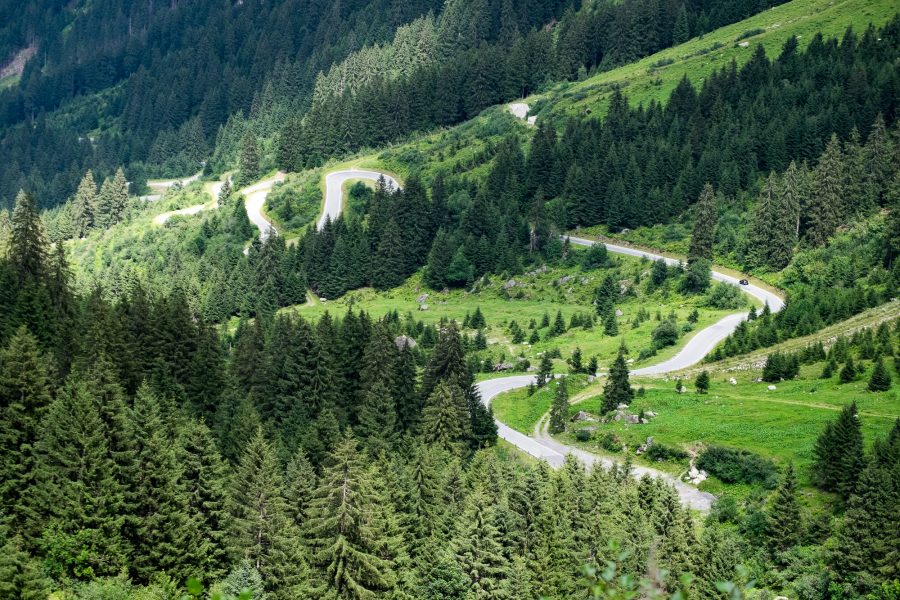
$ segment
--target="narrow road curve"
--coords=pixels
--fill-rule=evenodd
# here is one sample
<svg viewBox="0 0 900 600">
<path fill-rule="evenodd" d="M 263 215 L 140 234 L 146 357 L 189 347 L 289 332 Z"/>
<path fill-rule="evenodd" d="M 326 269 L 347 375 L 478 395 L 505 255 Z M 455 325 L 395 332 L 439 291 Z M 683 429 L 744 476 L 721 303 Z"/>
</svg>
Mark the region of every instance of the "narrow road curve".
<svg viewBox="0 0 900 600">
<path fill-rule="evenodd" d="M 329 219 L 333 221 L 340 215 L 343 207 L 343 186 L 345 182 L 359 179 L 364 180 L 377 181 L 383 176 L 389 187 L 393 189 L 402 189 L 395 179 L 389 175 L 374 171 L 351 168 L 351 169 L 332 172 L 327 174 L 325 178 L 326 190 L 323 212 L 317 223 L 317 229 L 321 229 Z"/>
<path fill-rule="evenodd" d="M 162 213 L 153 218 L 154 225 L 163 225 L 172 217 L 178 215 L 192 215 L 200 212 L 206 210 L 217 208 L 218 202 L 218 196 L 224 183 L 223 181 L 217 181 L 208 185 L 206 189 L 212 198 L 210 202 L 195 205 L 181 209 Z"/>
<path fill-rule="evenodd" d="M 632 371 L 632 375 L 658 375 L 680 370 L 698 363 L 747 318 L 746 311 L 726 316 L 716 323 L 696 333 L 674 357 L 660 363 Z M 587 465 L 599 464 L 609 468 L 614 461 L 556 441 L 547 431 L 546 418 L 542 419 L 534 429 L 534 437 L 528 436 L 497 421 L 499 436 L 535 458 L 546 460 L 553 466 L 561 465 L 566 454 L 572 454 Z M 648 467 L 634 466 L 633 471 L 636 477 L 647 475 L 660 478 L 674 486 L 683 504 L 697 510 L 704 512 L 708 511 L 715 497 L 681 481 L 670 474 Z M 499 394 L 524 387 L 536 379 L 530 375 L 521 375 L 483 381 L 477 385 L 483 400 L 488 403 Z M 769 305 L 773 312 L 783 309 L 784 301 L 778 295 L 754 285 L 740 285 L 738 278 L 713 269 L 711 279 L 737 286 L 744 292 Z M 678 260 L 641 250 L 613 244 L 605 244 L 609 252 L 655 260 L 664 259 L 668 265 L 679 265 Z M 581 238 L 569 237 L 570 243 L 585 246 L 601 243 Z"/>
<path fill-rule="evenodd" d="M 546 434 L 540 423 L 535 429 L 535 437 L 530 437 L 496 420 L 499 437 L 539 460 L 545 460 L 553 467 L 561 467 L 566 455 L 572 454 L 588 466 L 597 464 L 609 468 L 615 461 L 561 443 Z M 686 368 L 701 361 L 715 346 L 732 332 L 747 316 L 745 311 L 725 317 L 718 322 L 696 333 L 679 353 L 664 362 L 635 370 L 634 375 L 661 374 Z M 320 228 L 328 218 L 334 219 L 341 213 L 343 202 L 343 182 L 355 179 L 376 180 L 383 176 L 391 185 L 399 187 L 396 181 L 388 175 L 379 172 L 350 169 L 331 173 L 326 176 L 326 193 L 324 209 L 318 223 Z M 708 512 L 715 497 L 681 481 L 667 473 L 647 467 L 635 466 L 632 471 L 637 478 L 646 475 L 661 478 L 674 486 L 683 504 L 699 511 Z M 486 405 L 498 394 L 525 387 L 536 379 L 534 375 L 517 375 L 479 382 L 477 387 Z M 740 286 L 737 278 L 714 269 L 711 279 L 739 286 L 742 291 L 769 305 L 772 311 L 782 310 L 784 302 L 778 295 L 754 285 Z M 657 260 L 662 259 L 671 265 L 680 264 L 678 260 L 623 246 L 605 244 L 609 252 Z M 585 246 L 601 243 L 581 238 L 569 237 L 570 243 Z M 511 106 L 510 110 L 521 118 L 527 115 L 527 104 L 524 111 Z"/>
<path fill-rule="evenodd" d="M 244 188 L 240 192 L 245 198 L 245 206 L 249 220 L 260 230 L 259 239 L 264 242 L 275 229 L 273 225 L 265 217 L 262 211 L 267 197 L 276 184 L 284 181 L 286 176 L 284 172 L 279 171 L 271 177 Z"/>
</svg>

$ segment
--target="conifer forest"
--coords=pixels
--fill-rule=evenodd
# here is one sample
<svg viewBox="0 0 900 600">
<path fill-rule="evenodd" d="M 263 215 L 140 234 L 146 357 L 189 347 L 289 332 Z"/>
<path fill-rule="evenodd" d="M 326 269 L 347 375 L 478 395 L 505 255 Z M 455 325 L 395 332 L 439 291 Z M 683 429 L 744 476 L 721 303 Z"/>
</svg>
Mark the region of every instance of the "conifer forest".
<svg viewBox="0 0 900 600">
<path fill-rule="evenodd" d="M 890 0 L 311 0 L 151 2 L 0 0 L 0 600 L 900 600 L 900 7 Z"/>
</svg>

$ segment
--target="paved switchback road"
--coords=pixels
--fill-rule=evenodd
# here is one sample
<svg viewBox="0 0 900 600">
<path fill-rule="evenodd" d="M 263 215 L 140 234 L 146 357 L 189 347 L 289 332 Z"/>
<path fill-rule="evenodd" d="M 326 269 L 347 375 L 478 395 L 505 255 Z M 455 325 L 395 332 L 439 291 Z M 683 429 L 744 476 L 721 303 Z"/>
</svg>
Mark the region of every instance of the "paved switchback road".
<svg viewBox="0 0 900 600">
<path fill-rule="evenodd" d="M 562 465 L 566 455 L 571 454 L 587 465 L 611 466 L 613 461 L 561 443 L 551 437 L 539 423 L 535 430 L 535 438 L 517 431 L 497 420 L 498 435 L 524 452 L 557 468 Z M 700 362 L 715 346 L 732 332 L 747 317 L 745 311 L 727 316 L 716 323 L 696 333 L 678 354 L 664 362 L 632 371 L 634 375 L 657 375 L 680 370 Z M 334 219 L 340 214 L 343 204 L 343 182 L 354 179 L 376 180 L 383 176 L 392 185 L 399 187 L 396 181 L 388 175 L 377 172 L 351 169 L 326 174 L 326 193 L 324 210 L 317 226 L 322 226 L 328 218 Z M 708 511 L 715 497 L 681 481 L 671 475 L 652 468 L 635 466 L 632 470 L 637 478 L 646 475 L 661 478 L 675 487 L 683 504 L 699 511 Z M 483 381 L 477 384 L 483 401 L 489 404 L 492 399 L 501 393 L 525 387 L 535 379 L 533 375 L 517 375 Z M 784 303 L 780 296 L 754 285 L 740 286 L 737 278 L 713 268 L 712 279 L 740 287 L 744 292 L 769 305 L 772 311 L 782 310 Z M 678 260 L 637 249 L 613 244 L 605 244 L 609 252 L 658 260 L 662 258 L 670 265 L 679 264 Z M 587 246 L 600 242 L 570 236 L 570 243 Z"/>
<path fill-rule="evenodd" d="M 351 168 L 346 170 L 331 172 L 326 175 L 326 189 L 324 207 L 322 214 L 317 223 L 317 229 L 321 229 L 328 219 L 335 220 L 341 213 L 343 206 L 343 186 L 345 182 L 353 180 L 361 180 L 378 181 L 382 176 L 392 189 L 400 189 L 398 182 L 390 175 L 374 171 Z"/>
</svg>

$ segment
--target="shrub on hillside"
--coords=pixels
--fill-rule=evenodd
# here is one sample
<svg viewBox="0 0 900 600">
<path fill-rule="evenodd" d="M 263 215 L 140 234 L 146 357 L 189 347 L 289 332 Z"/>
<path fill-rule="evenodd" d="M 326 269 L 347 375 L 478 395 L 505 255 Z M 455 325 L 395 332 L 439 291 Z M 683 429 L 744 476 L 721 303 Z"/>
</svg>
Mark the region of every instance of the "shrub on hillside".
<svg viewBox="0 0 900 600">
<path fill-rule="evenodd" d="M 706 305 L 717 309 L 727 310 L 740 308 L 744 306 L 747 302 L 746 298 L 739 288 L 720 281 L 710 290 L 705 302 Z"/>
<path fill-rule="evenodd" d="M 709 446 L 699 457 L 696 464 L 698 468 L 702 469 L 715 476 L 725 483 L 734 483 L 761 484 L 767 488 L 773 488 L 777 483 L 777 470 L 775 464 L 770 460 L 748 451 L 714 446 Z"/>
<path fill-rule="evenodd" d="M 666 461 L 673 460 L 671 461 L 684 460 L 689 457 L 688 453 L 678 448 L 658 443 L 655 443 L 646 450 L 645 456 L 652 461 L 657 461 L 661 460 Z"/>
</svg>

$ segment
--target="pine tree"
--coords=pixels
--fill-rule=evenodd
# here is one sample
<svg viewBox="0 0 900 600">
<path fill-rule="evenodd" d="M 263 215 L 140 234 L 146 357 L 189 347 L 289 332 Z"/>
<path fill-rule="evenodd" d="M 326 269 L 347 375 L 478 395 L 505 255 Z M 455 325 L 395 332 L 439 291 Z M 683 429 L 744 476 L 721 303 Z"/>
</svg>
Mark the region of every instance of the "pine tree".
<svg viewBox="0 0 900 600">
<path fill-rule="evenodd" d="M 583 364 L 583 360 L 582 353 L 580 347 L 576 347 L 573 351 L 572 355 L 569 362 L 571 368 L 571 372 L 576 374 L 580 373 L 585 372 L 585 368 Z"/>
<path fill-rule="evenodd" d="M 96 198 L 95 222 L 97 226 L 107 228 L 120 222 L 124 214 L 128 198 L 128 189 L 124 174 L 120 167 L 113 178 L 105 179 Z"/>
<path fill-rule="evenodd" d="M 294 456 L 288 464 L 286 471 L 285 484 L 285 495 L 288 513 L 296 525 L 302 528 L 305 524 L 308 514 L 309 505 L 312 499 L 317 483 L 317 479 L 313 466 L 302 449 L 298 449 Z"/>
<path fill-rule="evenodd" d="M 82 179 L 72 200 L 72 219 L 76 237 L 81 238 L 85 237 L 95 225 L 95 214 L 97 198 L 97 188 L 91 171 L 89 169 Z"/>
<path fill-rule="evenodd" d="M 0 351 L 0 526 L 21 524 L 22 498 L 31 484 L 31 470 L 34 466 L 34 445 L 42 428 L 41 423 L 51 401 L 50 386 L 51 366 L 38 347 L 37 341 L 24 327 L 20 327 L 9 341 L 8 345 Z"/>
<path fill-rule="evenodd" d="M 551 434 L 556 434 L 565 432 L 568 419 L 569 403 L 569 397 L 565 378 L 563 377 L 558 382 L 557 387 L 551 407 L 550 412 L 549 430 Z"/>
<path fill-rule="evenodd" d="M 853 360 L 852 357 L 848 357 L 839 374 L 839 379 L 840 383 L 845 384 L 854 381 L 857 375 L 857 369 Z"/>
<path fill-rule="evenodd" d="M 428 443 L 441 447 L 454 454 L 459 453 L 462 445 L 468 437 L 471 425 L 463 393 L 457 385 L 445 382 L 440 382 L 426 401 L 419 427 L 423 439 Z"/>
<path fill-rule="evenodd" d="M 228 513 L 231 519 L 231 537 L 230 547 L 236 559 L 247 559 L 262 577 L 266 590 L 277 598 L 286 600 L 305 596 L 307 568 L 300 544 L 300 535 L 290 518 L 284 495 L 283 481 L 274 451 L 263 436 L 261 429 L 257 429 L 256 434 L 247 447 L 231 483 L 231 491 L 228 501 Z"/>
<path fill-rule="evenodd" d="M 190 540 L 198 571 L 207 577 L 217 579 L 224 575 L 227 564 L 227 524 L 225 511 L 227 471 L 215 445 L 215 441 L 209 428 L 201 421 L 189 420 L 178 433 L 178 461 L 181 466 L 179 485 L 186 495 L 187 513 L 191 523 L 187 530 L 196 532 L 197 537 Z"/>
<path fill-rule="evenodd" d="M 122 534 L 125 524 L 125 499 L 123 487 L 116 479 L 117 468 L 111 457 L 98 407 L 86 385 L 76 380 L 71 380 L 50 405 L 35 446 L 34 484 L 28 491 L 28 530 L 32 539 L 42 535 L 47 554 L 54 557 L 54 575 L 65 577 L 117 575 L 127 567 L 128 548 Z"/>
<path fill-rule="evenodd" d="M 245 186 L 254 181 L 260 176 L 260 156 L 257 139 L 253 132 L 249 132 L 242 138 L 239 162 L 238 187 Z"/>
<path fill-rule="evenodd" d="M 836 421 L 828 423 L 816 442 L 814 449 L 815 460 L 813 466 L 813 474 L 816 484 L 824 490 L 836 492 L 846 499 L 853 491 L 864 462 L 862 431 L 855 402 L 844 407 Z"/>
<path fill-rule="evenodd" d="M 551 360 L 549 353 L 546 352 L 542 355 L 535 381 L 537 387 L 542 387 L 554 378 L 552 372 L 553 368 L 552 358 Z"/>
<path fill-rule="evenodd" d="M 356 430 L 374 456 L 376 456 L 381 452 L 390 452 L 397 439 L 397 418 L 395 402 L 385 381 L 378 379 L 369 389 L 365 391 L 359 415 L 359 426 Z"/>
<path fill-rule="evenodd" d="M 708 371 L 704 370 L 697 377 L 695 381 L 695 385 L 697 392 L 701 394 L 705 394 L 708 392 L 710 384 L 710 377 Z"/>
<path fill-rule="evenodd" d="M 233 193 L 231 177 L 227 177 L 223 183 L 218 195 L 217 200 L 218 206 L 221 208 L 225 208 L 228 204 L 232 194 Z"/>
<path fill-rule="evenodd" d="M 34 197 L 28 193 L 21 191 L 16 198 L 16 202 L 11 219 L 11 233 L 8 254 L 12 269 L 19 284 L 23 286 L 39 282 L 47 271 L 47 243 Z"/>
<path fill-rule="evenodd" d="M 45 600 L 48 596 L 49 586 L 41 571 L 41 564 L 23 550 L 23 540 L 19 538 L 10 538 L 0 548 L 0 598 L 12 600 Z"/>
<path fill-rule="evenodd" d="M 620 349 L 618 354 L 610 369 L 607 381 L 604 387 L 604 392 L 602 412 L 607 413 L 616 409 L 619 404 L 630 404 L 633 397 L 633 390 L 630 385 L 628 369 L 622 349 Z"/>
<path fill-rule="evenodd" d="M 673 27 L 672 40 L 674 45 L 682 44 L 690 39 L 690 32 L 687 11 L 685 5 L 681 4 L 678 9 Z"/>
<path fill-rule="evenodd" d="M 461 568 L 469 580 L 469 594 L 472 599 L 482 600 L 511 598 L 507 594 L 506 581 L 509 576 L 509 565 L 504 553 L 502 534 L 498 528 L 496 506 L 496 501 L 482 490 L 476 489 L 469 496 L 461 522 L 460 532 L 453 544 L 454 551 Z"/>
<path fill-rule="evenodd" d="M 877 440 L 873 449 L 872 457 L 860 475 L 854 494 L 849 499 L 845 516 L 826 555 L 830 575 L 837 581 L 846 582 L 859 591 L 870 590 L 874 581 L 896 579 L 900 574 L 900 550 L 900 530 L 897 526 L 897 515 L 900 508 L 900 489 L 897 484 L 897 470 L 900 465 L 900 421 L 897 421 L 887 440 Z"/>
<path fill-rule="evenodd" d="M 832 136 L 814 171 L 811 179 L 809 205 L 807 210 L 809 221 L 806 237 L 811 243 L 818 246 L 824 244 L 841 222 L 845 214 L 846 172 L 843 155 L 836 134 Z"/>
<path fill-rule="evenodd" d="M 134 508 L 133 539 L 134 555 L 131 567 L 139 580 L 148 582 L 154 575 L 167 572 L 181 582 L 194 573 L 206 557 L 197 552 L 193 537 L 201 533 L 191 527 L 196 524 L 189 519 L 186 492 L 179 482 L 181 474 L 174 449 L 161 417 L 158 401 L 146 383 L 138 391 L 131 414 L 131 426 L 137 444 L 133 486 Z"/>
<path fill-rule="evenodd" d="M 692 263 L 699 259 L 713 260 L 713 246 L 717 222 L 717 205 L 714 191 L 712 185 L 708 183 L 702 189 L 696 207 L 695 222 L 688 254 L 688 262 Z"/>
<path fill-rule="evenodd" d="M 348 434 L 340 442 L 329 457 L 309 508 L 309 516 L 305 530 L 312 552 L 312 560 L 324 585 L 317 592 L 317 598 L 329 593 L 340 599 L 363 599 L 393 589 L 397 581 L 393 562 L 382 557 L 383 550 L 379 548 L 385 533 L 374 516 L 379 509 L 370 476 L 365 467 L 354 438 Z"/>
<path fill-rule="evenodd" d="M 406 276 L 405 267 L 406 255 L 403 244 L 402 234 L 396 222 L 392 217 L 387 223 L 381 236 L 373 262 L 373 270 L 371 276 L 372 284 L 378 289 L 388 289 L 399 286 L 404 280 Z"/>
<path fill-rule="evenodd" d="M 772 502 L 768 512 L 768 523 L 767 532 L 770 548 L 777 551 L 784 551 L 799 543 L 804 530 L 798 496 L 797 483 L 794 472 L 793 464 L 789 463 L 779 485 L 774 492 Z"/>
<path fill-rule="evenodd" d="M 447 284 L 447 274 L 454 256 L 452 244 L 450 238 L 442 227 L 437 233 L 428 256 L 423 277 L 424 282 L 432 289 L 437 290 L 443 289 Z"/>
<path fill-rule="evenodd" d="M 619 332 L 617 320 L 615 312 L 611 312 L 607 314 L 604 320 L 604 334 L 608 336 L 616 336 Z"/>
<path fill-rule="evenodd" d="M 868 390 L 874 392 L 881 392 L 888 391 L 891 387 L 892 382 L 891 377 L 885 366 L 880 355 L 875 362 L 874 369 L 868 384 Z"/>
</svg>

